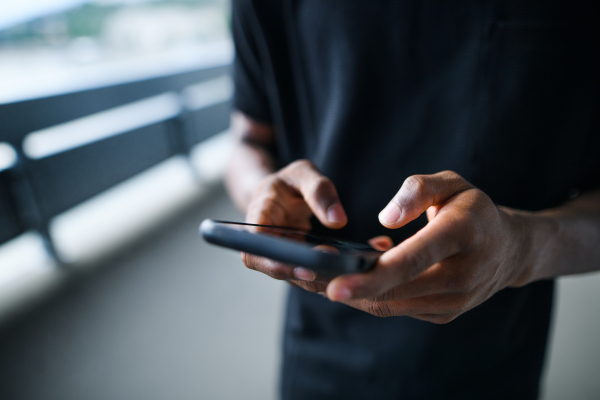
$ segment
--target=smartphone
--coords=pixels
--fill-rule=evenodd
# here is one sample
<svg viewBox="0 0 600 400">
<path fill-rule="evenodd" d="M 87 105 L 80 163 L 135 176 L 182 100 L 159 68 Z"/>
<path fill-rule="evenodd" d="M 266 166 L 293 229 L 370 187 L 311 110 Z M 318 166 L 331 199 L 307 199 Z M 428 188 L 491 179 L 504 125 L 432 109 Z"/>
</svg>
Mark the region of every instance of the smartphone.
<svg viewBox="0 0 600 400">
<path fill-rule="evenodd" d="M 382 253 L 369 245 L 350 242 L 312 233 L 304 230 L 285 227 L 262 225 L 206 219 L 200 224 L 200 233 L 207 242 L 232 249 L 272 259 L 284 263 L 304 267 L 329 276 L 334 276 L 344 274 L 365 272 L 373 267 Z"/>
</svg>

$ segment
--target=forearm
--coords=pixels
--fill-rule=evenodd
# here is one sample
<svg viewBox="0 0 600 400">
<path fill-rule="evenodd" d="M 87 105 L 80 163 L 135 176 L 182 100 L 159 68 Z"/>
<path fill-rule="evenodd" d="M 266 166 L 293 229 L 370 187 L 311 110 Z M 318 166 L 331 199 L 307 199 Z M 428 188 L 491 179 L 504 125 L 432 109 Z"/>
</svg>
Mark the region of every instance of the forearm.
<svg viewBox="0 0 600 400">
<path fill-rule="evenodd" d="M 525 256 L 523 260 L 525 272 L 520 279 L 518 286 L 537 280 L 600 270 L 600 191 L 595 191 L 581 196 L 559 207 L 535 213 L 527 213 L 508 211 L 519 220 L 517 229 L 522 232 L 524 239 L 521 243 Z"/>
<path fill-rule="evenodd" d="M 232 118 L 232 129 L 235 142 L 234 147 L 225 178 L 226 187 L 232 199 L 241 212 L 245 213 L 256 188 L 263 178 L 275 170 L 275 161 L 271 150 L 274 142 L 273 131 L 271 127 L 252 120 L 240 113 L 233 113 Z"/>
<path fill-rule="evenodd" d="M 245 213 L 253 194 L 261 180 L 267 175 L 274 171 L 274 162 L 271 154 L 265 150 L 250 144 L 242 143 L 238 143 L 235 147 L 228 168 L 225 181 L 227 189 L 232 199 L 239 210 Z"/>
</svg>

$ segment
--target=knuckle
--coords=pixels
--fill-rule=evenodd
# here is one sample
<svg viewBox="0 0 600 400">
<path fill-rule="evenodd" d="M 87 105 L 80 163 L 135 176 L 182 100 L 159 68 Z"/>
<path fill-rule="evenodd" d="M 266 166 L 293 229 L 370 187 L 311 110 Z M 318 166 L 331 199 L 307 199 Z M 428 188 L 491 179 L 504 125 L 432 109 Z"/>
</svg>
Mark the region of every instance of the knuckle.
<svg viewBox="0 0 600 400">
<path fill-rule="evenodd" d="M 477 245 L 480 236 L 477 228 L 476 219 L 470 216 L 471 212 L 465 210 L 460 217 L 454 218 L 452 220 L 452 228 L 446 231 L 444 236 L 445 242 L 452 246 L 452 250 L 459 252 L 463 252 L 472 248 Z"/>
<path fill-rule="evenodd" d="M 265 198 L 277 198 L 282 196 L 290 191 L 285 181 L 280 177 L 276 175 L 272 175 L 263 179 L 254 193 L 252 197 L 251 203 L 257 203 L 259 204 L 263 202 Z"/>
<path fill-rule="evenodd" d="M 467 279 L 465 275 L 459 272 L 453 272 L 446 277 L 446 285 L 447 289 L 451 292 L 457 292 L 461 293 L 466 291 L 468 284 Z"/>
<path fill-rule="evenodd" d="M 425 176 L 421 175 L 413 175 L 404 180 L 403 186 L 410 194 L 417 197 L 421 197 L 425 194 L 426 188 L 426 180 Z"/>
<path fill-rule="evenodd" d="M 273 189 L 272 188 L 277 186 L 281 180 L 281 178 L 276 174 L 271 174 L 266 177 L 260 181 L 257 192 L 260 193 L 269 192 Z"/>
<path fill-rule="evenodd" d="M 469 192 L 469 193 L 471 197 L 471 200 L 473 204 L 480 204 L 493 203 L 489 197 L 482 191 L 478 189 L 475 189 Z"/>
<path fill-rule="evenodd" d="M 474 186 L 459 174 L 453 171 L 445 171 L 446 176 L 449 181 L 453 183 L 456 194 L 457 193 L 469 190 L 474 188 Z"/>
<path fill-rule="evenodd" d="M 450 288 L 453 292 L 457 293 L 464 294 L 471 292 L 474 286 L 474 281 L 473 277 L 469 274 L 465 273 L 456 273 L 451 275 L 449 279 L 450 283 Z"/>
<path fill-rule="evenodd" d="M 307 291 L 314 293 L 325 292 L 326 288 L 326 285 L 322 283 L 316 282 L 298 281 L 294 281 L 295 284 L 300 287 Z"/>
<path fill-rule="evenodd" d="M 314 196 L 318 199 L 324 197 L 332 196 L 331 190 L 333 185 L 331 181 L 326 177 L 320 176 L 314 180 L 311 184 L 310 190 L 313 196 Z"/>
<path fill-rule="evenodd" d="M 430 258 L 428 253 L 424 251 L 418 252 L 411 252 L 405 256 L 405 265 L 408 267 L 404 269 L 404 274 L 406 279 L 410 279 L 416 276 L 423 270 L 431 266 Z"/>
<path fill-rule="evenodd" d="M 263 199 L 262 204 L 260 204 L 261 213 L 267 213 L 271 212 L 275 210 L 279 210 L 282 208 L 279 204 L 274 198 L 270 197 L 267 197 Z"/>
<path fill-rule="evenodd" d="M 393 314 L 391 309 L 388 303 L 383 301 L 367 301 L 367 312 L 375 316 L 383 318 L 392 316 Z"/>
<path fill-rule="evenodd" d="M 288 185 L 282 178 L 278 176 L 273 177 L 268 179 L 268 181 L 263 189 L 261 194 L 263 198 L 269 198 L 274 199 L 286 194 L 290 193 L 290 189 Z"/>
<path fill-rule="evenodd" d="M 317 273 L 314 281 L 311 281 L 317 283 L 322 284 L 324 289 L 322 290 L 325 290 L 328 284 L 332 281 L 333 277 L 331 276 L 319 273 Z"/>
<path fill-rule="evenodd" d="M 389 301 L 395 299 L 398 293 L 396 292 L 398 292 L 396 288 L 393 288 L 381 294 L 375 296 L 371 298 L 372 301 L 377 302 L 382 302 Z"/>
<path fill-rule="evenodd" d="M 284 219 L 285 212 L 277 202 L 270 198 L 265 198 L 259 203 L 254 203 L 249 207 L 248 212 L 247 222 L 268 225 L 276 225 L 276 222 Z"/>
<path fill-rule="evenodd" d="M 291 278 L 291 271 L 287 267 L 280 265 L 273 265 L 265 271 L 265 273 L 274 279 L 279 280 L 287 280 Z"/>
<path fill-rule="evenodd" d="M 292 171 L 306 169 L 311 169 L 315 170 L 316 168 L 312 162 L 306 159 L 301 159 L 293 162 L 288 165 L 285 169 L 286 170 Z"/>
<path fill-rule="evenodd" d="M 458 239 L 461 247 L 465 249 L 469 249 L 477 246 L 480 240 L 480 236 L 472 224 L 464 223 L 459 225 L 459 232 Z"/>
<path fill-rule="evenodd" d="M 443 177 L 447 179 L 454 180 L 458 180 L 465 181 L 463 177 L 454 171 L 450 170 L 446 170 L 442 172 Z"/>
<path fill-rule="evenodd" d="M 243 252 L 242 251 L 241 256 L 244 265 L 249 269 L 263 273 L 277 280 L 289 280 L 292 276 L 291 270 L 286 266 L 268 259 Z"/>
</svg>

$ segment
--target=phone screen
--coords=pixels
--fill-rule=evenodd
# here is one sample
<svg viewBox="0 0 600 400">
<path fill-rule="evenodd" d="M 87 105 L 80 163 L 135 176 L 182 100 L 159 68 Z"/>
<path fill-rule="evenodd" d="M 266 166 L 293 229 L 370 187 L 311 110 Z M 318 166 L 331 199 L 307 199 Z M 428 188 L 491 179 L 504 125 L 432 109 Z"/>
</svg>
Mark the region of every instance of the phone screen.
<svg viewBox="0 0 600 400">
<path fill-rule="evenodd" d="M 295 228 L 284 227 L 254 224 L 215 220 L 214 222 L 227 225 L 228 227 L 253 233 L 279 237 L 304 243 L 308 245 L 324 251 L 333 250 L 344 252 L 380 252 L 367 244 L 355 243 L 326 236 Z"/>
</svg>

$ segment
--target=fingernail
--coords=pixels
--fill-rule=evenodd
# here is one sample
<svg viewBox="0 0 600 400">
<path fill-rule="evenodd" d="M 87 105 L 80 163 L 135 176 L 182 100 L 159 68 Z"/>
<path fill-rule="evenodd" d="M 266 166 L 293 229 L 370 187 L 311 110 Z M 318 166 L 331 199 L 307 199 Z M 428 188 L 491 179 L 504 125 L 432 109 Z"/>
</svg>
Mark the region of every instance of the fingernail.
<svg viewBox="0 0 600 400">
<path fill-rule="evenodd" d="M 312 281 L 316 278 L 316 274 L 312 271 L 304 268 L 298 267 L 293 269 L 294 275 L 297 279 L 305 281 Z"/>
<path fill-rule="evenodd" d="M 330 298 L 331 300 L 336 301 L 351 299 L 352 295 L 349 289 L 344 287 L 335 291 Z"/>
<path fill-rule="evenodd" d="M 327 212 L 327 216 L 329 221 L 334 223 L 343 222 L 345 219 L 345 214 L 341 205 L 340 204 L 336 204 L 328 208 Z"/>
<path fill-rule="evenodd" d="M 400 220 L 402 213 L 401 209 L 396 203 L 392 201 L 386 207 L 379 215 L 380 222 L 386 225 L 392 225 L 396 223 Z"/>
</svg>

